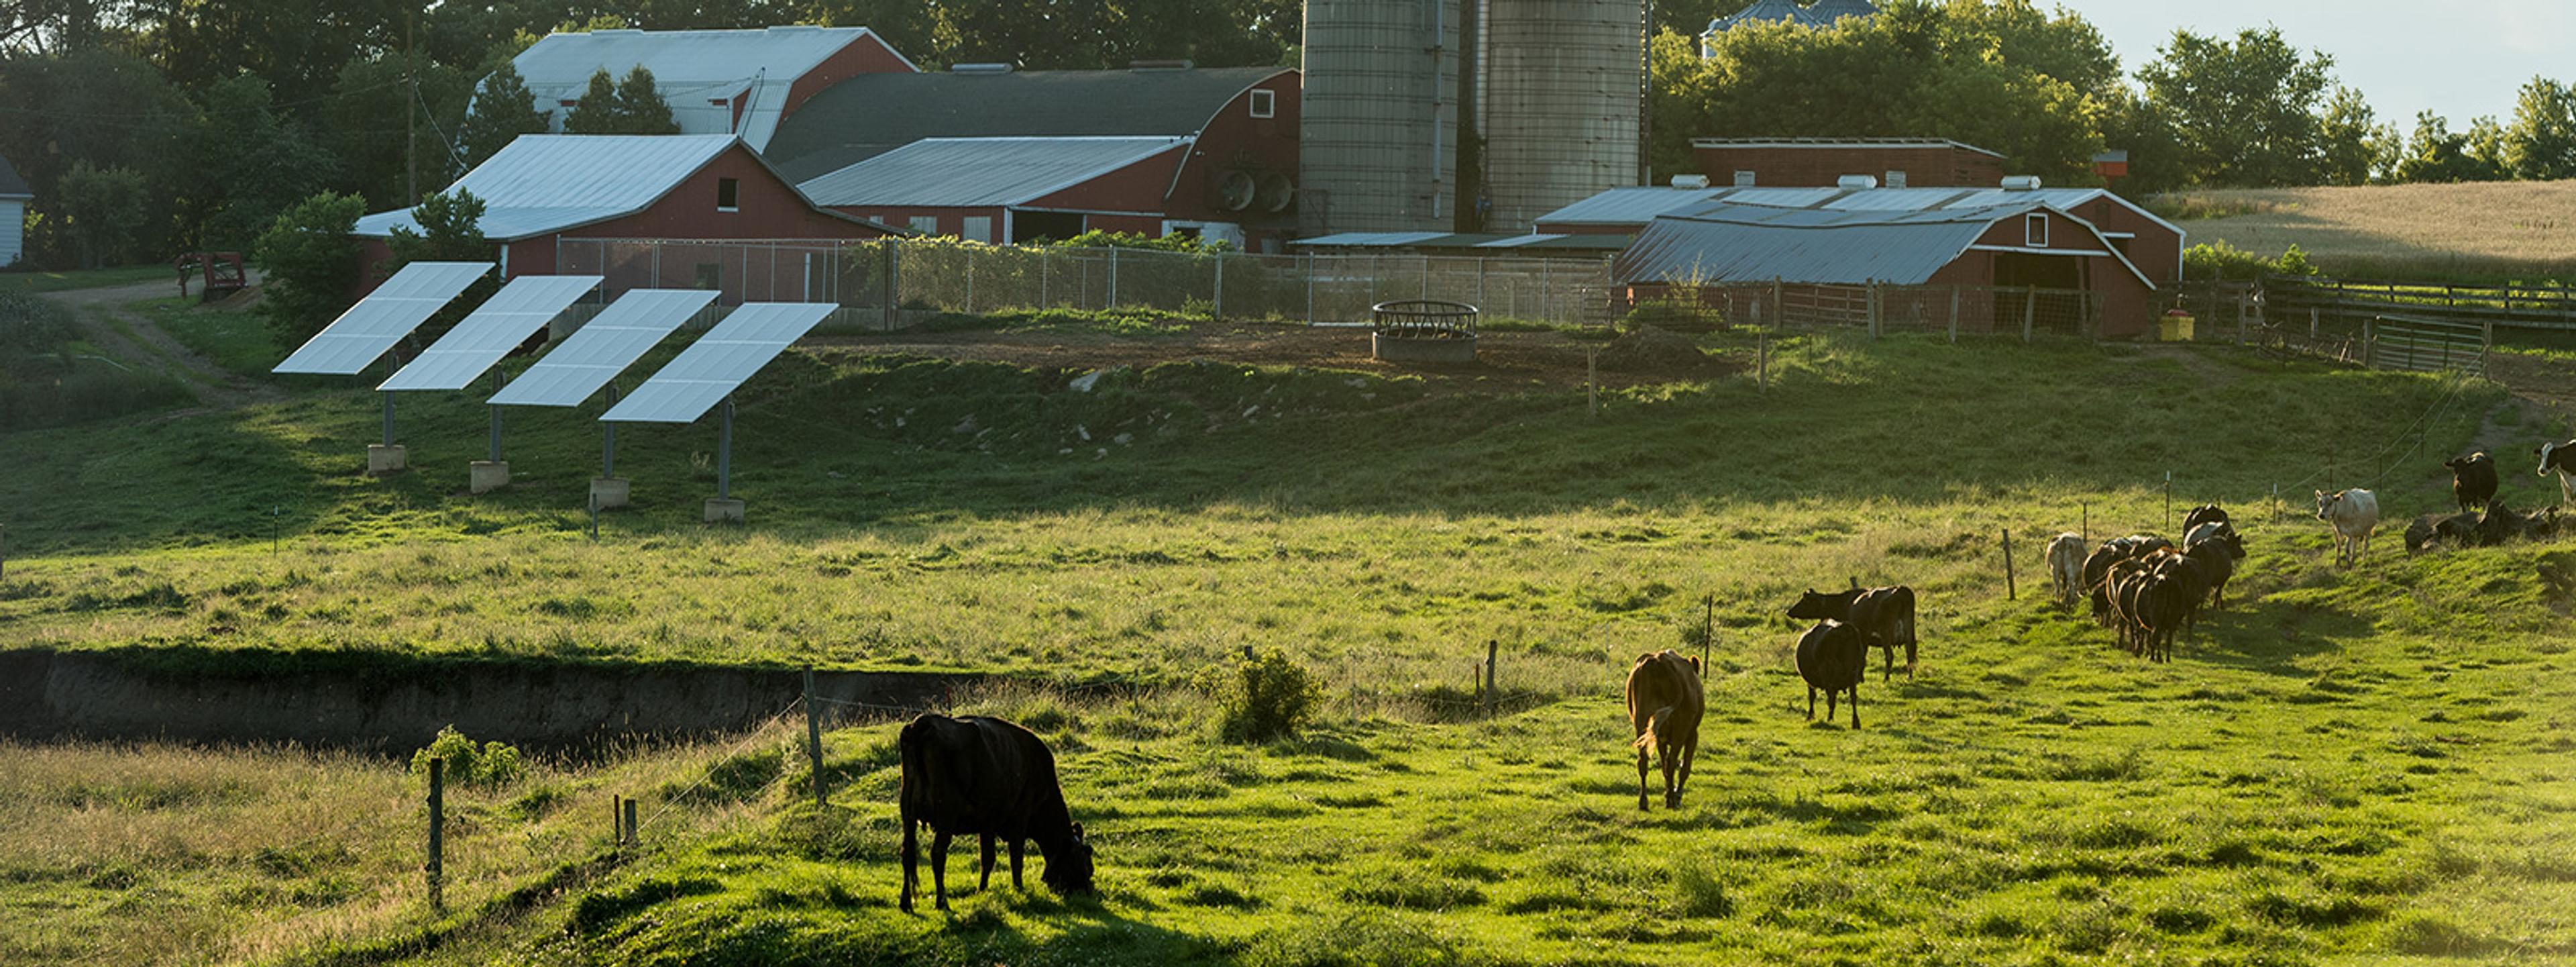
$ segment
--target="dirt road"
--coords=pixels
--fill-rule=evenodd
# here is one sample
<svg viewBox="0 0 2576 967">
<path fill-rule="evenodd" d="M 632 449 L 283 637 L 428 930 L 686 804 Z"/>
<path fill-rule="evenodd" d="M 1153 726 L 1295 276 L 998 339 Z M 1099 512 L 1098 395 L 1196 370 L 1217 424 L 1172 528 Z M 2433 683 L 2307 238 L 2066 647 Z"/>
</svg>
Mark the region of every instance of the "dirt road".
<svg viewBox="0 0 2576 967">
<path fill-rule="evenodd" d="M 87 339 L 117 363 L 137 371 L 167 373 L 192 391 L 205 409 L 229 409 L 284 400 L 286 393 L 274 386 L 224 369 L 181 343 L 146 316 L 125 307 L 131 303 L 173 296 L 175 287 L 169 282 L 152 282 L 111 288 L 77 289 L 46 293 L 41 296 L 71 308 Z"/>
</svg>

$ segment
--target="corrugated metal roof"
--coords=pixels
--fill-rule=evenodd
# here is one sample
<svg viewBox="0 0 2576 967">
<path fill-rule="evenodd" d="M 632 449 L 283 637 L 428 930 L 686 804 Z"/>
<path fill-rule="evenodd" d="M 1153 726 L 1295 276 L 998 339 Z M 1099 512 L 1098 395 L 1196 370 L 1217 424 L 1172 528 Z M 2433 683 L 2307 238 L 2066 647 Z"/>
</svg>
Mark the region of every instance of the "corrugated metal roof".
<svg viewBox="0 0 2576 967">
<path fill-rule="evenodd" d="M 1613 188 L 1539 217 L 1536 221 L 1542 225 L 1553 223 L 1574 224 L 1643 225 L 1660 215 L 1686 208 L 1714 197 L 1725 189 L 1646 186 Z"/>
<path fill-rule="evenodd" d="M 534 96 L 538 109 L 552 112 L 553 130 L 560 132 L 567 110 L 559 104 L 581 98 L 593 74 L 604 69 L 618 79 L 639 65 L 653 73 L 657 90 L 670 105 L 683 134 L 739 134 L 758 151 L 774 134 L 793 83 L 839 50 L 871 33 L 865 28 L 780 26 L 763 29 L 642 31 L 629 29 L 549 34 L 514 58 L 513 65 Z M 747 108 L 737 129 L 730 99 L 748 91 Z"/>
<path fill-rule="evenodd" d="M 928 138 L 797 185 L 815 204 L 830 206 L 890 206 L 967 207 L 1019 205 L 1187 146 L 1189 139 L 1166 137 L 1049 137 L 1041 138 Z"/>
<path fill-rule="evenodd" d="M 1607 234 L 1532 234 L 1511 237 L 1482 244 L 1480 248 L 1540 249 L 1564 249 L 1610 251 L 1624 249 L 1630 241 L 1630 236 Z"/>
<path fill-rule="evenodd" d="M 1431 240 L 1449 237 L 1452 233 L 1442 232 L 1418 231 L 1414 232 L 1352 232 L 1332 234 L 1315 238 L 1292 241 L 1289 245 L 1308 247 L 1394 247 L 1414 245 Z"/>
<path fill-rule="evenodd" d="M 1981 207 L 1949 207 L 1921 210 L 1790 208 L 1714 201 L 1684 213 L 1656 218 L 1613 262 L 1613 279 L 1623 283 L 1684 282 L 1711 284 L 1781 281 L 1810 284 L 1922 284 L 1965 251 L 1994 223 L 2035 212 L 2050 212 L 2075 222 L 2094 234 L 2100 251 L 2118 260 L 2151 289 L 2155 288 L 2089 223 L 2026 193 L 2011 202 Z"/>
<path fill-rule="evenodd" d="M 1179 70 L 1042 71 L 983 74 L 936 73 L 859 75 L 842 81 L 808 99 L 782 125 L 762 153 L 792 181 L 809 180 L 928 137 L 972 137 L 1193 136 L 1242 91 L 1291 70 L 1272 67 Z"/>
<path fill-rule="evenodd" d="M 1755 22 L 1788 23 L 1806 26 L 1819 26 L 1827 23 L 1813 16 L 1807 9 L 1800 7 L 1792 0 L 1758 0 L 1735 14 L 1711 20 L 1707 32 L 1719 32 L 1742 24 Z"/>
<path fill-rule="evenodd" d="M 0 197 L 33 198 L 30 186 L 4 157 L 0 157 Z"/>
<path fill-rule="evenodd" d="M 450 190 L 466 189 L 485 202 L 486 210 L 480 225 L 485 237 L 508 240 L 555 232 L 644 210 L 738 141 L 732 135 L 528 135 L 518 138 L 454 184 Z M 369 237 L 387 237 L 396 226 L 420 230 L 410 208 L 364 216 L 353 234 Z"/>
<path fill-rule="evenodd" d="M 1540 217 L 1540 224 L 1644 225 L 1658 216 L 1686 211 L 1710 201 L 1784 208 L 1815 208 L 1862 211 L 1913 211 L 1980 208 L 2035 202 L 2069 212 L 2103 197 L 2181 235 L 2182 229 L 2102 188 L 2045 188 L 2030 190 L 1963 187 L 1925 187 L 1856 189 L 1817 187 L 1715 187 L 1703 189 L 1633 187 L 1613 189 Z"/>
<path fill-rule="evenodd" d="M 1843 16 L 1871 17 L 1880 11 L 1870 0 L 1817 0 L 1806 12 L 1811 18 L 1821 23 L 1831 24 Z"/>
</svg>

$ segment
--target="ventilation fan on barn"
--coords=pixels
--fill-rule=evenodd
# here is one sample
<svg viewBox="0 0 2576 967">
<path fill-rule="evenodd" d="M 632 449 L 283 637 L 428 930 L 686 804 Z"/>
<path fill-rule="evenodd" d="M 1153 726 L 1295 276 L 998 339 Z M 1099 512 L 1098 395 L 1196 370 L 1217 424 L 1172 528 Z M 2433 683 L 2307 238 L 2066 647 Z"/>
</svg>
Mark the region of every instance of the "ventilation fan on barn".
<svg viewBox="0 0 2576 967">
<path fill-rule="evenodd" d="M 1218 182 L 1217 191 L 1221 207 L 1229 211 L 1241 211 L 1253 206 L 1259 193 L 1259 187 L 1255 177 L 1248 172 L 1237 170 L 1223 172 Z"/>
<path fill-rule="evenodd" d="M 1276 172 L 1265 172 L 1258 177 L 1257 205 L 1261 211 L 1274 214 L 1285 211 L 1295 200 L 1295 188 L 1290 179 L 1284 174 Z"/>
</svg>

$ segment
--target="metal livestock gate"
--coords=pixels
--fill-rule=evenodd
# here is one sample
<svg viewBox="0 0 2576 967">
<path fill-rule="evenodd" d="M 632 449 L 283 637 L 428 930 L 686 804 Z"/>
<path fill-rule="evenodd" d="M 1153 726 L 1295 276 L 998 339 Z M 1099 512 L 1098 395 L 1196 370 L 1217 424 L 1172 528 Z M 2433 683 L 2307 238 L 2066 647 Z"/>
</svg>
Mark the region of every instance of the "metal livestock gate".
<svg viewBox="0 0 2576 967">
<path fill-rule="evenodd" d="M 2486 371 L 2486 355 L 2492 344 L 2492 323 L 2447 321 L 2407 316 L 2379 315 L 2367 324 L 2364 339 L 2369 368 L 2427 372 L 2455 370 L 2482 377 Z"/>
</svg>

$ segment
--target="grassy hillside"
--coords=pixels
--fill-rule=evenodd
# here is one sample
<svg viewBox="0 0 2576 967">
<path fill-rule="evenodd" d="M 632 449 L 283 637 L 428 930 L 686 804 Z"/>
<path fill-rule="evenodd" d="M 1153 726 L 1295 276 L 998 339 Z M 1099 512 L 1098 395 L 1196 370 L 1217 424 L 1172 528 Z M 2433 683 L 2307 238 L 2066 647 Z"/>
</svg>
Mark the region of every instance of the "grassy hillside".
<svg viewBox="0 0 2576 967">
<path fill-rule="evenodd" d="M 2576 283 L 2576 195 L 2576 181 L 2193 191 L 2157 199 L 2156 209 L 2177 220 L 2194 244 L 2219 240 L 2267 256 L 2276 256 L 2294 243 L 2328 274 L 2359 278 L 2470 283 Z"/>
<path fill-rule="evenodd" d="M 509 448 L 520 486 L 482 499 L 461 492 L 486 424 L 470 397 L 403 403 L 416 473 L 377 481 L 356 472 L 377 416 L 370 394 L 326 389 L 235 412 L 0 435 L 0 506 L 14 506 L 0 632 L 28 646 L 262 661 L 281 652 L 992 669 L 1030 680 L 959 696 L 959 708 L 1009 715 L 1048 735 L 1103 866 L 1096 900 L 960 888 L 955 917 L 895 913 L 892 724 L 850 719 L 827 736 L 831 806 L 814 810 L 792 727 L 654 760 L 650 773 L 590 780 L 577 768 L 494 793 L 465 836 L 530 844 L 486 865 L 483 897 L 533 897 L 451 928 L 405 904 L 400 861 L 360 863 L 352 893 L 294 902 L 346 930 L 255 942 L 257 859 L 220 849 L 158 853 L 141 878 L 98 877 L 75 850 L 0 871 L 0 908 L 58 910 L 83 931 L 0 920 L 41 957 L 139 963 L 181 956 L 100 941 L 182 904 L 208 911 L 196 954 L 379 963 L 1167 963 L 1236 964 L 2525 962 L 2576 957 L 2576 655 L 2576 550 L 2541 544 L 2404 559 L 2391 532 L 2358 569 L 2331 568 L 2307 488 L 2375 485 L 2393 521 L 2447 502 L 2443 455 L 2545 433 L 2490 384 L 2265 362 L 2230 351 L 1827 337 L 1778 341 L 1770 393 L 1740 377 L 1622 390 L 1593 418 L 1575 393 L 1481 393 L 1470 377 L 1400 378 L 1190 362 L 1110 375 L 1090 394 L 1065 388 L 1075 373 L 861 355 L 793 356 L 743 395 L 734 473 L 755 525 L 709 529 L 694 520 L 713 483 L 711 426 L 623 432 L 619 462 L 643 504 L 588 540 L 579 509 L 598 443 L 583 414 L 512 414 Z M 2208 499 L 2237 508 L 2254 551 L 2235 594 L 2167 666 L 2136 662 L 2097 629 L 2040 601 L 2039 540 L 2060 529 L 2161 529 L 2166 472 L 2177 509 Z M 1903 580 L 1924 595 L 1926 646 L 1917 677 L 1863 685 L 1865 729 L 1807 722 L 1780 612 L 1802 587 Z M 1710 719 L 1683 809 L 1639 814 L 1617 683 L 1637 652 L 1675 645 L 1714 599 Z M 1244 643 L 1280 647 L 1322 673 L 1324 720 L 1295 740 L 1229 747 L 1193 678 Z M 265 795 L 60 797 L 86 766 L 0 767 L 0 843 L 37 841 L 74 809 L 142 828 L 143 817 L 279 809 Z M 640 789 L 671 815 L 626 862 L 550 879 L 603 846 L 607 794 Z M 1486 640 L 1500 640 L 1509 714 L 1479 722 L 1452 705 Z M 1997 532 L 2017 535 L 2022 595 L 2006 600 Z M 2507 500 L 2533 507 L 2555 494 L 2515 471 Z M 530 821 L 505 807 L 543 788 L 553 811 Z M 381 763 L 341 781 L 395 794 Z M 951 886 L 971 885 L 971 848 L 951 857 Z M 1067 694 L 1046 684 L 1129 682 Z"/>
</svg>

